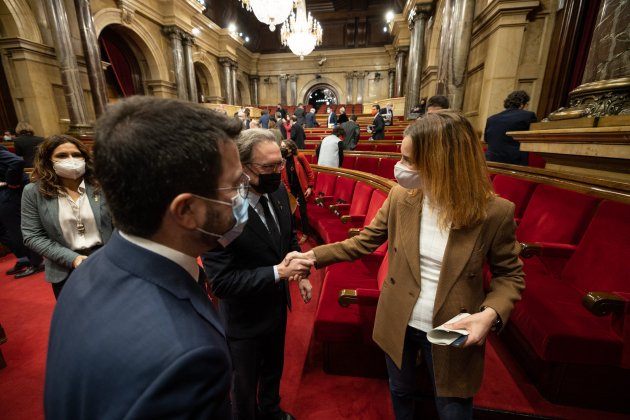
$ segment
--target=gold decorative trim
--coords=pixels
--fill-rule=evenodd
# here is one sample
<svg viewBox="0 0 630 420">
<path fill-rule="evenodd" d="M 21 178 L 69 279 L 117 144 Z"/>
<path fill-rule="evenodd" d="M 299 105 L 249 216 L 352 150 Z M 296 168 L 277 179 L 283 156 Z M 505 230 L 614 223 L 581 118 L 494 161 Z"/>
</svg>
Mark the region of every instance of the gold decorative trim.
<svg viewBox="0 0 630 420">
<path fill-rule="evenodd" d="M 568 108 L 561 108 L 551 113 L 548 117 L 548 121 L 555 121 L 569 119 L 574 119 L 588 117 L 598 117 L 616 115 L 630 115 L 630 78 L 615 79 L 600 81 L 584 84 L 570 92 Z"/>
</svg>

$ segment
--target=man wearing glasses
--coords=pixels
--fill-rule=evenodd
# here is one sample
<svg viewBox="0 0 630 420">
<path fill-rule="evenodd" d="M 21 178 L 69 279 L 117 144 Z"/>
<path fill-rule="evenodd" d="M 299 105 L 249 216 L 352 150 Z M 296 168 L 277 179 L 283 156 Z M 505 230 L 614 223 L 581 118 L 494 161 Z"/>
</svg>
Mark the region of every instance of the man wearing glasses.
<svg viewBox="0 0 630 420">
<path fill-rule="evenodd" d="M 203 261 L 213 292 L 220 300 L 219 307 L 226 321 L 226 330 L 234 368 L 232 392 L 233 419 L 292 419 L 291 415 L 281 410 L 279 390 L 283 367 L 287 309 L 292 308 L 288 281 L 296 279 L 302 299 L 306 302 L 310 302 L 312 286 L 306 277 L 312 265 L 310 261 L 300 260 L 286 264 L 282 261 L 288 252 L 300 249 L 295 232 L 286 189 L 281 184 L 281 175 L 285 162 L 274 134 L 265 129 L 250 129 L 242 133 L 237 143 L 243 170 L 250 177 L 249 206 L 249 217 L 241 235 L 223 249 L 214 250 L 204 254 Z"/>
</svg>

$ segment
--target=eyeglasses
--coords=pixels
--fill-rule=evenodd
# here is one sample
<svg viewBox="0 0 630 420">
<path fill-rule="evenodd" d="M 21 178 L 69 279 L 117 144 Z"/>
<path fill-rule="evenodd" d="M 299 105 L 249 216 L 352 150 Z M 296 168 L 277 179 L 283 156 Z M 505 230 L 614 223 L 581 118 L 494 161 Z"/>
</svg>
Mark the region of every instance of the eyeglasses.
<svg viewBox="0 0 630 420">
<path fill-rule="evenodd" d="M 248 163 L 262 169 L 262 171 L 266 173 L 273 172 L 277 172 L 285 168 L 286 161 L 287 160 L 283 159 L 281 161 L 273 163 L 267 164 L 261 164 L 253 162 Z"/>
<path fill-rule="evenodd" d="M 240 179 L 240 184 L 235 187 L 225 187 L 217 188 L 218 191 L 223 190 L 237 190 L 238 194 L 244 199 L 248 197 L 249 190 L 250 186 L 250 177 L 246 174 L 242 172 Z"/>
</svg>

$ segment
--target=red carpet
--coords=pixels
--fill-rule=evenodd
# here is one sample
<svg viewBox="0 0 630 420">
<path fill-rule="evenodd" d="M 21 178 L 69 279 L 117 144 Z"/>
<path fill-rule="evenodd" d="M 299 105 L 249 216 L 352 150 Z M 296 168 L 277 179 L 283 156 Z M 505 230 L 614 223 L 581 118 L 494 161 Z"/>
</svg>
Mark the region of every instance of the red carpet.
<svg viewBox="0 0 630 420">
<path fill-rule="evenodd" d="M 386 380 L 330 375 L 322 371 L 321 345 L 311 341 L 314 316 L 323 272 L 313 273 L 314 299 L 307 305 L 301 301 L 296 285 L 292 283 L 293 309 L 289 316 L 285 354 L 285 368 L 281 390 L 282 399 L 281 406 L 301 420 L 359 419 L 364 420 L 394 419 Z M 37 420 L 43 418 L 42 404 L 45 357 L 50 319 L 54 305 L 54 299 L 50 285 L 44 281 L 42 274 L 18 280 L 3 274 L 14 265 L 15 259 L 9 256 L 0 259 L 0 319 L 9 341 L 0 347 L 8 364 L 7 368 L 0 370 L 0 418 L 8 420 Z M 475 407 L 545 417 L 569 419 L 626 419 L 630 416 L 555 405 L 543 400 L 498 339 L 491 339 L 487 350 L 486 371 L 482 388 L 475 400 Z M 506 414 L 499 414 L 499 418 L 506 418 Z"/>
</svg>

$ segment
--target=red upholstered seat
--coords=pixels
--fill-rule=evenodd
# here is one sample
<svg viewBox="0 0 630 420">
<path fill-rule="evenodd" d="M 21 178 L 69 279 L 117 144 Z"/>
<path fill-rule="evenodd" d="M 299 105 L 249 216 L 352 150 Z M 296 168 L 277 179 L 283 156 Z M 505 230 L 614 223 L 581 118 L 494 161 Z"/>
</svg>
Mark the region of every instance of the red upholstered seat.
<svg viewBox="0 0 630 420">
<path fill-rule="evenodd" d="M 355 151 L 374 151 L 374 145 L 368 142 L 364 142 L 366 143 L 360 143 L 356 145 Z"/>
<path fill-rule="evenodd" d="M 313 227 L 317 230 L 321 238 L 327 243 L 335 242 L 347 238 L 347 232 L 349 228 L 348 224 L 341 221 L 340 215 L 365 215 L 369 205 L 374 188 L 367 184 L 359 182 L 356 185 L 352 198 L 349 204 L 340 206 L 339 211 L 339 215 L 332 215 L 336 217 L 321 217 L 311 223 Z"/>
<path fill-rule="evenodd" d="M 395 143 L 391 143 L 393 144 L 376 144 L 375 147 L 375 151 L 380 152 L 390 152 L 394 153 L 398 151 Z"/>
<path fill-rule="evenodd" d="M 378 168 L 375 174 L 386 178 L 391 179 L 395 179 L 394 174 L 394 168 L 395 164 L 400 160 L 391 158 L 380 158 Z"/>
<path fill-rule="evenodd" d="M 307 204 L 308 213 L 311 226 L 316 227 L 317 225 L 317 221 L 322 218 L 338 218 L 329 209 L 330 205 L 338 203 L 340 200 L 345 203 L 351 203 L 353 193 L 356 184 L 356 180 L 343 176 L 339 176 L 335 184 L 335 189 L 331 195 L 325 195 L 321 196 L 322 205 L 314 204 Z"/>
<path fill-rule="evenodd" d="M 375 157 L 367 157 L 359 156 L 355 165 L 354 169 L 360 171 L 368 173 L 375 174 L 377 170 L 379 162 L 379 158 Z"/>
<path fill-rule="evenodd" d="M 501 197 L 507 199 L 515 204 L 515 218 L 518 222 L 521 219 L 530 198 L 537 184 L 533 182 L 500 174 L 496 174 L 492 181 L 495 192 Z"/>
<path fill-rule="evenodd" d="M 343 159 L 342 168 L 350 169 L 354 169 L 356 163 L 357 157 L 358 156 L 349 156 L 345 155 Z"/>
</svg>

